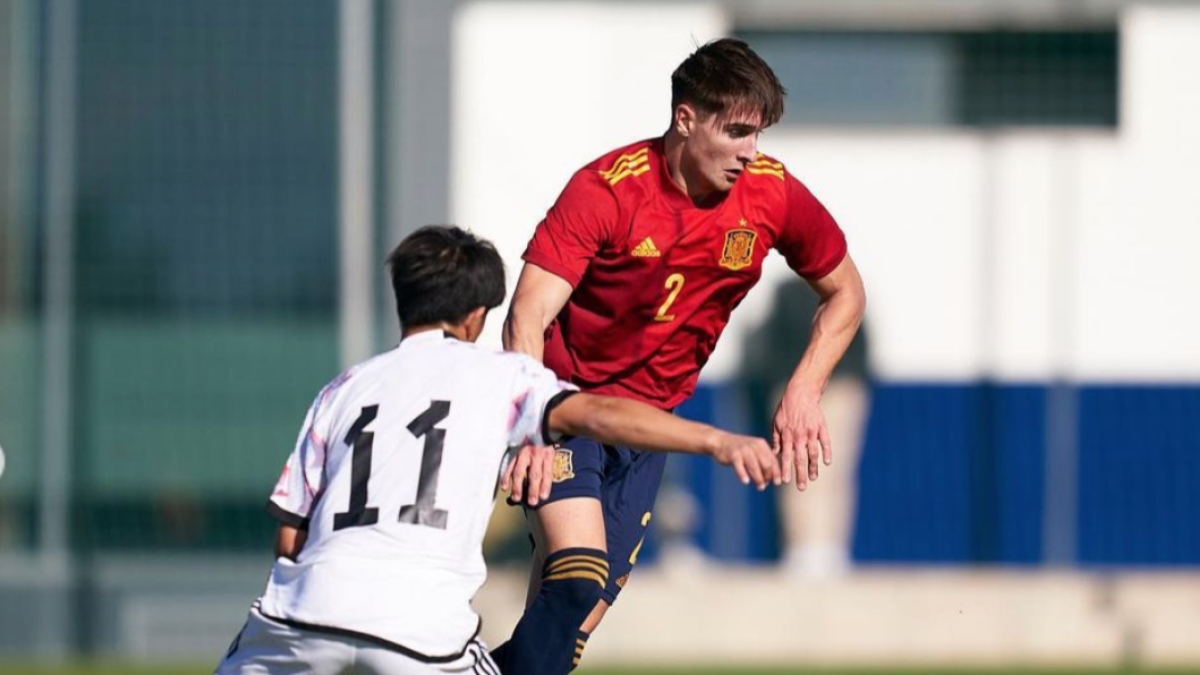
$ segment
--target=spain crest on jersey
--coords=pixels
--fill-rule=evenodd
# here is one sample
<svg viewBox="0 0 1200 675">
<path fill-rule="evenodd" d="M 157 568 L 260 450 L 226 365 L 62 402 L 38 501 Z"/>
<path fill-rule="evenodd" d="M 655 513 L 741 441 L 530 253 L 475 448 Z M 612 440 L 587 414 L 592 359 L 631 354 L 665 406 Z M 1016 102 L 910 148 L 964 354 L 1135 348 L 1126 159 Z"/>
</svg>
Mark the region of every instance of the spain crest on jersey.
<svg viewBox="0 0 1200 675">
<path fill-rule="evenodd" d="M 573 463 L 573 451 L 560 448 L 556 448 L 553 460 L 552 472 L 553 476 L 553 483 L 559 483 L 574 478 Z"/>
<path fill-rule="evenodd" d="M 753 253 L 757 234 L 754 230 L 740 228 L 727 231 L 725 235 L 724 247 L 719 263 L 723 267 L 736 271 L 749 266 L 753 263 Z M 740 224 L 746 224 L 743 219 Z"/>
</svg>

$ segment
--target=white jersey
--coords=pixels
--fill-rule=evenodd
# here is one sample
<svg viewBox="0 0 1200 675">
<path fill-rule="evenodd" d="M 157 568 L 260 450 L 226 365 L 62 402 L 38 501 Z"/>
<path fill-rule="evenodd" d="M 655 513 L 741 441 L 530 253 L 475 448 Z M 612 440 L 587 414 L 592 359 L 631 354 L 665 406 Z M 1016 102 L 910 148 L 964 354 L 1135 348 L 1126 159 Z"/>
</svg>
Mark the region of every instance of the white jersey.
<svg viewBox="0 0 1200 675">
<path fill-rule="evenodd" d="M 427 662 L 458 659 L 479 630 L 479 620 L 469 603 L 487 576 L 481 546 L 495 498 L 502 462 L 508 448 L 528 443 L 549 444 L 543 424 L 548 402 L 574 389 L 527 355 L 488 350 L 433 330 L 408 337 L 395 349 L 352 368 L 325 387 L 315 400 L 270 501 L 269 509 L 281 522 L 307 529 L 307 539 L 295 563 L 282 557 L 276 562 L 261 602 L 262 615 L 302 628 L 321 629 L 370 639 Z"/>
</svg>

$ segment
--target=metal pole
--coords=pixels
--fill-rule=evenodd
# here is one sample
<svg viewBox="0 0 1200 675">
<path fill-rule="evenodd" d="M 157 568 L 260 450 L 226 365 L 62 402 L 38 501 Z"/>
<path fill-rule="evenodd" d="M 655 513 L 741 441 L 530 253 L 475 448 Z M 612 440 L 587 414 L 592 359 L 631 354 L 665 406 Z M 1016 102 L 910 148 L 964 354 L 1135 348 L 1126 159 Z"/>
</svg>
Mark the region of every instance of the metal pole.
<svg viewBox="0 0 1200 675">
<path fill-rule="evenodd" d="M 372 353 L 373 319 L 373 279 L 379 266 L 372 255 L 374 209 L 373 108 L 373 42 L 374 0 L 341 0 L 339 4 L 339 257 L 339 336 L 341 365 L 346 367 L 365 359 Z"/>
<path fill-rule="evenodd" d="M 48 559 L 60 559 L 68 553 L 71 491 L 70 476 L 73 416 L 71 391 L 73 358 L 72 342 L 73 316 L 75 188 L 75 80 L 76 0 L 51 0 L 47 6 L 47 66 L 45 108 L 43 116 L 45 127 L 45 157 L 44 200 L 46 256 L 44 277 L 45 297 L 44 384 L 41 414 L 43 448 L 40 476 L 39 533 L 40 551 Z"/>
<path fill-rule="evenodd" d="M 72 454 L 74 413 L 72 404 L 74 307 L 75 161 L 76 0 L 51 0 L 44 6 L 45 36 L 45 93 L 41 115 L 44 132 L 42 183 L 42 206 L 45 249 L 44 272 L 44 333 L 42 363 L 43 383 L 40 416 L 42 446 L 38 488 L 37 557 L 42 574 L 49 580 L 33 615 L 39 639 L 33 650 L 44 656 L 61 658 L 63 646 L 72 644 L 79 621 L 72 622 L 67 592 L 72 586 L 70 526 L 72 495 Z M 53 597 L 63 598 L 61 605 Z M 61 606 L 61 613 L 51 607 Z"/>
<path fill-rule="evenodd" d="M 388 130 L 384 171 L 386 224 L 383 228 L 385 247 L 393 246 L 405 236 L 423 225 L 448 222 L 450 209 L 450 157 L 452 117 L 451 96 L 453 19 L 460 3 L 456 0 L 398 0 L 389 4 L 385 64 L 387 75 L 385 80 L 386 102 L 384 123 Z M 383 335 L 392 338 L 399 337 L 389 292 L 382 293 Z"/>
<path fill-rule="evenodd" d="M 31 211 L 29 207 L 36 163 L 32 152 L 35 129 L 32 110 L 35 93 L 31 48 L 34 42 L 32 34 L 36 27 L 27 0 L 15 0 L 0 9 L 0 27 L 6 28 L 5 62 L 9 67 L 0 77 L 6 92 L 0 96 L 7 109 L 0 113 L 0 120 L 7 122 L 7 130 L 0 130 L 0 160 L 3 164 L 0 175 L 4 182 L 0 189 L 0 240 L 5 252 L 3 263 L 6 267 L 0 274 L 0 311 L 26 313 L 27 270 L 35 268 L 28 242 L 33 238 L 29 222 Z"/>
<path fill-rule="evenodd" d="M 982 132 L 983 167 L 982 204 L 983 208 L 977 253 L 980 284 L 981 309 L 979 314 L 981 347 L 981 362 L 977 409 L 978 414 L 975 441 L 970 450 L 970 555 L 975 564 L 997 564 L 1001 556 L 999 539 L 1000 515 L 997 420 L 1000 397 L 999 373 L 1000 349 L 997 338 L 999 297 L 997 252 L 1001 225 L 997 216 L 998 201 L 1003 189 L 999 155 L 1001 138 L 998 130 L 990 128 Z"/>
<path fill-rule="evenodd" d="M 1056 183 L 1051 248 L 1054 274 L 1052 278 L 1052 311 L 1055 322 L 1052 334 L 1055 341 L 1053 352 L 1054 370 L 1047 393 L 1045 425 L 1045 459 L 1043 545 L 1044 562 L 1054 566 L 1070 566 L 1077 562 L 1079 476 L 1078 447 L 1078 390 L 1071 378 L 1071 351 L 1075 342 L 1075 325 L 1078 243 L 1075 201 L 1077 195 L 1075 139 L 1063 137 L 1056 140 L 1054 154 Z"/>
</svg>

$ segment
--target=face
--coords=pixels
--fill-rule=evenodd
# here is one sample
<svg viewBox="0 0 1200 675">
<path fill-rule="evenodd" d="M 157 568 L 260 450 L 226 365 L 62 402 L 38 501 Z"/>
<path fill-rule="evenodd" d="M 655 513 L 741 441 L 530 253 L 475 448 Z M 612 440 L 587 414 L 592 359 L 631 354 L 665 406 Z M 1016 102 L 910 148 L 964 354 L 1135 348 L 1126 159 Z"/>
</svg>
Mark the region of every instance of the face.
<svg viewBox="0 0 1200 675">
<path fill-rule="evenodd" d="M 742 113 L 725 116 L 711 115 L 701 119 L 685 103 L 677 114 L 677 123 L 680 133 L 686 137 L 681 167 L 689 184 L 689 193 L 693 187 L 700 193 L 729 191 L 749 163 L 754 161 L 757 151 L 757 141 L 762 130 L 760 116 L 756 113 Z"/>
</svg>

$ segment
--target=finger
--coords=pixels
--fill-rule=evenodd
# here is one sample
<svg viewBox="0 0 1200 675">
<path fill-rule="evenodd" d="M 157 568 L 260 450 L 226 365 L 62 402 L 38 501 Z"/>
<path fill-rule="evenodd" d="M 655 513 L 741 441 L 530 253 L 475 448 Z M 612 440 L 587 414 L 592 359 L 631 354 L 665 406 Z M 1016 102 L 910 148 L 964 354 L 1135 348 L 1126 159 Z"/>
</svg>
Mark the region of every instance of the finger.
<svg viewBox="0 0 1200 675">
<path fill-rule="evenodd" d="M 790 460 L 787 465 L 789 471 L 794 471 L 794 477 L 798 489 L 803 490 L 807 487 L 808 480 L 807 465 L 807 451 L 802 441 L 795 433 L 785 433 L 785 446 L 788 450 L 787 455 Z"/>
<path fill-rule="evenodd" d="M 503 492 L 509 492 L 511 485 L 511 479 L 516 462 L 515 457 L 508 461 L 501 478 L 500 489 Z"/>
<path fill-rule="evenodd" d="M 756 487 L 760 490 L 765 489 L 765 482 L 761 467 L 757 461 L 749 461 L 745 462 L 748 472 Z"/>
<path fill-rule="evenodd" d="M 750 481 L 749 476 L 746 471 L 741 457 L 735 456 L 731 464 L 740 481 L 744 485 L 748 485 Z"/>
<path fill-rule="evenodd" d="M 806 490 L 809 482 L 808 475 L 808 456 L 805 447 L 799 447 L 794 451 L 791 466 L 794 470 L 797 489 L 801 491 Z"/>
<path fill-rule="evenodd" d="M 776 463 L 774 455 L 768 453 L 764 453 L 760 447 L 754 446 L 752 454 L 752 459 L 758 466 L 765 482 L 778 486 L 780 482 L 779 476 L 776 470 Z"/>
<path fill-rule="evenodd" d="M 777 431 L 775 432 L 776 446 L 780 456 L 780 463 L 783 468 L 783 474 L 782 479 L 785 484 L 791 483 L 793 476 L 792 467 L 794 459 L 794 455 L 783 441 L 782 435 Z"/>
<path fill-rule="evenodd" d="M 827 427 L 824 423 L 820 426 L 819 433 L 819 438 L 822 446 L 824 463 L 827 466 L 831 465 L 833 460 L 833 448 Z"/>
<path fill-rule="evenodd" d="M 818 479 L 819 475 L 820 458 L 821 454 L 821 447 L 819 441 L 815 435 L 807 440 L 807 448 L 809 455 L 809 475 L 810 481 L 814 481 Z"/>
<path fill-rule="evenodd" d="M 529 453 L 527 449 L 523 448 L 514 463 L 514 467 L 511 480 L 511 497 L 513 501 L 518 502 L 522 501 L 524 489 L 524 485 L 529 461 Z"/>
<path fill-rule="evenodd" d="M 542 468 L 542 474 L 541 499 L 545 500 L 549 498 L 553 485 L 554 480 L 553 467 L 556 451 L 546 452 L 543 459 Z"/>
<path fill-rule="evenodd" d="M 782 484 L 780 465 L 779 467 L 778 457 L 768 452 L 760 452 L 761 461 L 765 470 L 764 472 L 773 482 L 777 486 Z"/>
<path fill-rule="evenodd" d="M 543 475 L 543 467 L 544 463 L 543 458 L 546 453 L 540 451 L 535 452 L 529 467 L 528 486 L 528 492 L 527 501 L 530 506 L 535 506 L 541 497 L 542 489 L 541 483 Z"/>
</svg>

